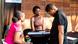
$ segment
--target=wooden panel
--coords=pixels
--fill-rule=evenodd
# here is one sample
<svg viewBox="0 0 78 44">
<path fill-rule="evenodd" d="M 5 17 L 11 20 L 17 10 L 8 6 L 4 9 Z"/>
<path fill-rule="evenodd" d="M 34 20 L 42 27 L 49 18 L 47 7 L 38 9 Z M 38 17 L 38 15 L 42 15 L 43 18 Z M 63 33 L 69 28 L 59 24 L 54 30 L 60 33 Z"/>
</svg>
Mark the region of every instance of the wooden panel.
<svg viewBox="0 0 78 44">
<path fill-rule="evenodd" d="M 44 11 L 46 4 L 51 3 L 55 4 L 58 8 L 61 8 L 62 10 L 65 11 L 65 12 L 67 15 L 70 15 L 71 14 L 71 12 L 76 11 L 77 14 L 77 8 L 78 8 L 77 4 L 78 5 L 77 3 L 72 3 L 72 1 L 71 0 L 23 0 L 23 3 L 22 3 L 22 11 L 24 11 L 26 15 L 27 18 L 29 18 L 33 16 L 31 14 L 32 14 L 32 8 L 33 8 L 33 6 L 37 5 L 41 7 L 42 11 Z M 27 14 L 30 14 L 30 15 L 27 15 Z M 75 8 L 75 10 L 73 10 Z M 67 12 L 67 11 L 69 11 Z M 72 11 L 70 12 L 70 11 Z M 27 11 L 27 12 L 26 12 Z M 28 11 L 29 11 L 29 12 Z M 31 11 L 31 12 L 30 11 Z M 43 13 L 44 13 L 44 12 Z"/>
<path fill-rule="evenodd" d="M 35 6 L 36 5 L 41 7 L 41 12 L 42 10 L 41 15 L 44 16 L 45 16 L 45 10 L 44 10 L 46 5 L 49 3 L 52 3 L 56 5 L 56 6 L 64 11 L 66 15 L 71 17 L 73 14 L 73 18 L 75 14 L 76 17 L 78 14 L 78 8 L 77 4 L 78 6 L 77 0 L 23 0 L 22 7 L 22 11 L 26 14 L 26 18 L 31 18 L 33 15 L 32 9 L 34 5 Z M 72 24 L 71 23 L 73 30 L 75 28 L 75 27 L 77 23 L 74 25 L 75 21 L 74 22 L 71 18 L 70 20 Z M 72 21 L 73 21 L 73 22 L 72 23 Z M 74 27 L 74 28 L 73 28 L 73 27 Z"/>
</svg>

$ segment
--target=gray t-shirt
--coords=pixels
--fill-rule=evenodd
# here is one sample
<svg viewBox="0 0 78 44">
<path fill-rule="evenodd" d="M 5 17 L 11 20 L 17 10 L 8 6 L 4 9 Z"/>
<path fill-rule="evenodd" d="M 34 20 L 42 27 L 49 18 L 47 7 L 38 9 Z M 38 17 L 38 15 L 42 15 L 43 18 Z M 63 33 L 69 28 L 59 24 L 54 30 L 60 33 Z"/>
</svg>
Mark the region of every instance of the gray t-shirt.
<svg viewBox="0 0 78 44">
<path fill-rule="evenodd" d="M 59 44 L 58 35 L 58 25 L 63 25 L 64 27 L 64 44 L 67 44 L 67 38 L 66 40 L 67 33 L 66 35 L 67 31 L 67 26 L 68 24 L 67 19 L 63 12 L 59 10 L 57 10 L 54 17 L 55 17 L 53 23 L 52 22 L 52 27 L 50 33 L 50 40 L 51 42 L 49 43 L 54 44 Z"/>
</svg>

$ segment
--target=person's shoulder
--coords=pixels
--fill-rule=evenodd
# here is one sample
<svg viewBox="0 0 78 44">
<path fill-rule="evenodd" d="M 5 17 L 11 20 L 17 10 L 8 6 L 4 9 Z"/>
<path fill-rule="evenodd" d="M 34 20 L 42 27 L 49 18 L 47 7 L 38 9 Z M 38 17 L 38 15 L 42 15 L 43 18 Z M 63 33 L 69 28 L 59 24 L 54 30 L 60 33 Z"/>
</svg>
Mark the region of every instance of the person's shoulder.
<svg viewBox="0 0 78 44">
<path fill-rule="evenodd" d="M 59 16 L 63 16 L 66 17 L 66 14 L 62 11 L 64 10 L 59 9 L 58 11 L 57 9 L 57 13 Z"/>
<path fill-rule="evenodd" d="M 32 19 L 36 16 L 33 16 L 29 19 Z"/>
<path fill-rule="evenodd" d="M 67 16 L 66 15 L 63 11 L 64 10 L 58 10 L 58 19 L 65 20 L 63 21 L 67 20 Z"/>
<path fill-rule="evenodd" d="M 32 21 L 34 21 L 34 17 L 36 16 L 33 16 L 29 19 Z"/>
<path fill-rule="evenodd" d="M 63 10 L 59 9 L 57 11 L 58 14 L 62 14 L 63 12 Z"/>
</svg>

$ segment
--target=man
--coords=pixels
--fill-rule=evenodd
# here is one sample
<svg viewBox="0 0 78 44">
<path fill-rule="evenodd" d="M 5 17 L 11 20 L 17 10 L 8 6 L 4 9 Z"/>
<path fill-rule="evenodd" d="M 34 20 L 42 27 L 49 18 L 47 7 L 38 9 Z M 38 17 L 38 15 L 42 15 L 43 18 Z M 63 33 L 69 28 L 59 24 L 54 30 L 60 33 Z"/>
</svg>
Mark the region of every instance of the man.
<svg viewBox="0 0 78 44">
<path fill-rule="evenodd" d="M 53 24 L 52 22 L 52 27 L 50 33 L 50 44 L 67 44 L 67 37 L 66 39 L 67 33 L 66 35 L 67 29 L 67 23 L 68 25 L 67 19 L 64 13 L 58 9 L 55 5 L 51 4 L 48 4 L 45 9 L 45 11 L 49 14 L 54 17 Z"/>
<path fill-rule="evenodd" d="M 40 31 L 44 30 L 43 25 L 43 19 L 40 15 L 40 7 L 38 6 L 34 6 L 33 9 L 34 16 L 32 17 L 31 22 L 32 30 L 35 31 Z"/>
</svg>

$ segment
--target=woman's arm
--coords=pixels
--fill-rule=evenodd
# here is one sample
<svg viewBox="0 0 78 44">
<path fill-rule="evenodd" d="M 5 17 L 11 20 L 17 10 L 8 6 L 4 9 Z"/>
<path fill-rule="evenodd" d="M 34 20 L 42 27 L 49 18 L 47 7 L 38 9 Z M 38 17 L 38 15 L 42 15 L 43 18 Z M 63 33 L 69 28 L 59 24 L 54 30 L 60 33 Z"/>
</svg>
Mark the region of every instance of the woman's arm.
<svg viewBox="0 0 78 44">
<path fill-rule="evenodd" d="M 43 31 L 45 31 L 44 20 L 43 16 L 42 18 L 42 27 Z"/>
<path fill-rule="evenodd" d="M 34 24 L 34 18 L 32 18 L 31 21 L 31 25 L 32 31 L 35 31 Z"/>
</svg>

